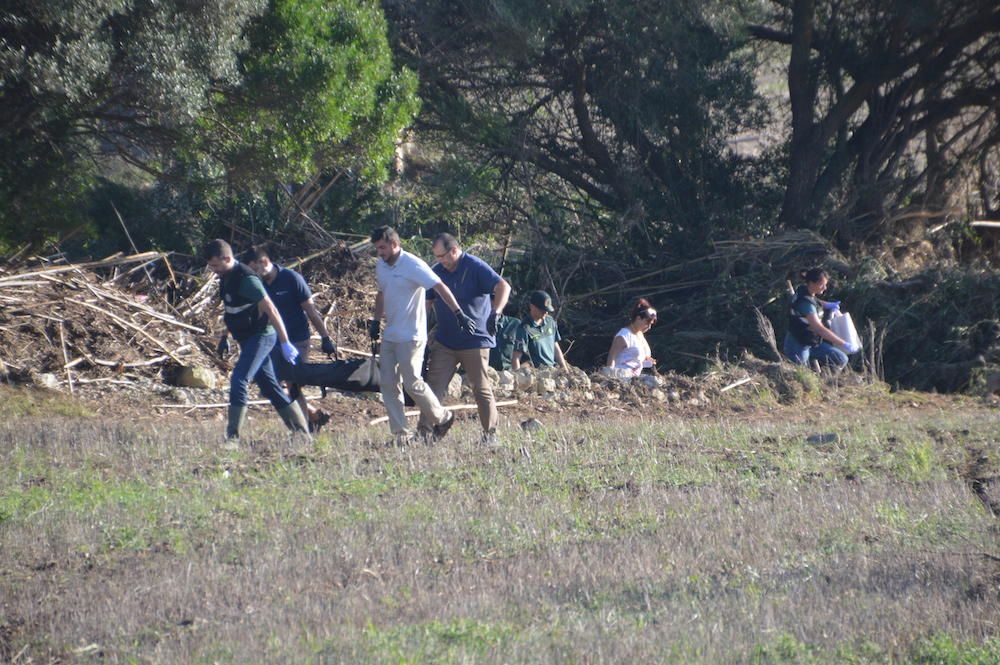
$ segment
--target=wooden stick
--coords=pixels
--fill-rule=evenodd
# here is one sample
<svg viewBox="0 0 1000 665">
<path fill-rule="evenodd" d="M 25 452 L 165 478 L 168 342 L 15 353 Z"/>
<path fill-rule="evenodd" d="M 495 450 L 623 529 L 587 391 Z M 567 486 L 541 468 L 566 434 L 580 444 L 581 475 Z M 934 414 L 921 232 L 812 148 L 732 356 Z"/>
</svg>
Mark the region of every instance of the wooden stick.
<svg viewBox="0 0 1000 665">
<path fill-rule="evenodd" d="M 753 379 L 750 377 L 746 377 L 724 387 L 720 391 L 720 393 L 725 392 L 729 390 L 745 384 L 751 382 Z"/>
<path fill-rule="evenodd" d="M 138 254 L 139 252 L 137 247 L 126 225 L 122 216 L 113 202 L 114 201 L 110 201 L 112 209 L 119 222 L 134 253 Z M 152 288 L 156 290 L 156 284 L 147 266 L 152 262 L 145 262 L 125 274 L 130 274 L 136 270 L 142 268 Z"/>
<path fill-rule="evenodd" d="M 351 348 L 346 347 L 338 346 L 338 351 L 344 353 L 361 356 L 368 357 L 372 355 L 370 350 L 368 351 L 363 351 Z"/>
<path fill-rule="evenodd" d="M 447 410 L 452 411 L 470 410 L 478 408 L 478 404 L 461 404 L 463 405 L 447 406 L 443 407 Z M 369 421 L 370 426 L 389 421 L 389 416 L 382 416 Z M 507 400 L 505 401 L 496 402 L 495 406 L 498 407 L 514 405 L 518 403 L 518 400 Z M 421 415 L 419 410 L 405 411 L 407 417 L 417 416 Z"/>
<path fill-rule="evenodd" d="M 87 288 L 96 296 L 103 299 L 109 299 L 121 304 L 139 311 L 159 320 L 204 335 L 206 331 L 202 328 L 179 321 L 173 317 L 158 311 L 148 306 L 119 297 L 111 293 L 95 287 L 86 283 Z"/>
<path fill-rule="evenodd" d="M 69 366 L 74 366 L 85 359 L 92 364 L 107 367 L 112 367 L 133 368 L 150 366 L 161 363 L 167 360 L 168 356 L 164 355 L 147 360 L 128 363 L 124 363 L 120 361 L 112 361 L 89 357 L 83 358 L 79 358 L 71 362 Z"/>
<path fill-rule="evenodd" d="M 159 252 L 152 251 L 141 254 L 123 257 L 119 253 L 102 260 L 69 265 L 23 273 L 14 274 L 8 277 L 0 277 L 0 284 L 6 285 L 12 281 L 22 280 L 28 277 L 34 277 L 42 275 L 51 275 L 75 271 L 85 268 L 93 268 L 108 267 L 150 260 L 164 255 Z"/>
<path fill-rule="evenodd" d="M 331 244 L 326 248 L 302 258 L 293 261 L 285 265 L 285 267 L 293 269 L 298 267 L 314 259 L 324 255 L 330 252 L 338 247 L 338 244 Z"/>
<path fill-rule="evenodd" d="M 106 377 L 101 377 L 92 379 L 78 378 L 76 382 L 82 384 L 103 383 L 109 383 L 117 385 L 136 386 L 135 382 L 125 380 Z"/>
<path fill-rule="evenodd" d="M 152 342 L 179 364 L 184 365 L 183 361 L 178 357 L 162 342 L 135 324 L 125 320 L 101 308 L 81 300 L 69 300 L 103 314 L 117 323 L 138 333 Z"/>
<path fill-rule="evenodd" d="M 224 403 L 211 403 L 190 405 L 174 404 L 159 404 L 153 405 L 153 408 L 168 409 L 186 409 L 189 411 L 204 409 L 224 408 L 229 406 L 228 402 Z M 251 400 L 246 403 L 251 406 L 270 405 L 270 400 Z M 307 401 L 315 398 L 307 397 Z"/>
<path fill-rule="evenodd" d="M 71 396 L 75 392 L 73 383 L 72 372 L 69 366 L 69 361 L 63 323 L 61 321 L 58 325 L 58 329 L 61 345 L 62 354 L 64 361 L 64 367 L 67 379 L 69 389 Z"/>
</svg>

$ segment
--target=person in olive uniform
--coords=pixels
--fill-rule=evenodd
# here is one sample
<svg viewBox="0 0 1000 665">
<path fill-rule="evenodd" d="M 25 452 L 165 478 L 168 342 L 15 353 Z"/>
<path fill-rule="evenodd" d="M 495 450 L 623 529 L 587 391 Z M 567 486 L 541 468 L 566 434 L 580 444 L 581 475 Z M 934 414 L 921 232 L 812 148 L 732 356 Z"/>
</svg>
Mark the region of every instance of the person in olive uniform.
<svg viewBox="0 0 1000 665">
<path fill-rule="evenodd" d="M 206 244 L 204 256 L 209 268 L 220 278 L 220 294 L 224 307 L 224 320 L 227 330 L 239 343 L 240 354 L 232 373 L 230 385 L 228 421 L 226 436 L 231 441 L 238 439 L 247 409 L 249 381 L 253 380 L 278 412 L 287 427 L 294 432 L 308 433 L 308 425 L 300 408 L 282 389 L 276 377 L 269 353 L 279 343 L 284 359 L 293 365 L 299 353 L 289 340 L 282 320 L 259 278 L 251 269 L 235 259 L 231 246 L 223 240 L 217 239 Z M 229 353 L 229 336 L 225 334 L 219 339 L 218 352 L 223 356 Z"/>
<path fill-rule="evenodd" d="M 569 369 L 558 343 L 560 338 L 557 322 L 549 315 L 554 311 L 551 298 L 545 291 L 533 291 L 529 297 L 529 317 L 522 322 L 517 332 L 512 359 L 512 369 L 519 369 L 522 362 L 528 360 L 536 367 L 552 367 L 557 364 L 564 370 Z"/>
<path fill-rule="evenodd" d="M 490 350 L 489 365 L 498 371 L 508 370 L 512 369 L 512 359 L 517 331 L 521 324 L 521 320 L 516 317 L 505 314 L 501 314 L 496 321 L 496 342 L 494 347 Z"/>
</svg>

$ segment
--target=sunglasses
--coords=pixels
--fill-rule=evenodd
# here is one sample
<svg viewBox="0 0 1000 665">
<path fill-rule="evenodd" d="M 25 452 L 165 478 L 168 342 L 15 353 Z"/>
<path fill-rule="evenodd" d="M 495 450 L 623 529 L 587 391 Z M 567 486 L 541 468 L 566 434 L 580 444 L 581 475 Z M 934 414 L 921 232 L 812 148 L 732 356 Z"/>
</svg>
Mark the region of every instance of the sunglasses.
<svg viewBox="0 0 1000 665">
<path fill-rule="evenodd" d="M 657 319 L 657 313 L 655 309 L 651 308 L 646 308 L 638 313 L 638 316 L 646 319 L 654 323 L 655 323 Z"/>
</svg>

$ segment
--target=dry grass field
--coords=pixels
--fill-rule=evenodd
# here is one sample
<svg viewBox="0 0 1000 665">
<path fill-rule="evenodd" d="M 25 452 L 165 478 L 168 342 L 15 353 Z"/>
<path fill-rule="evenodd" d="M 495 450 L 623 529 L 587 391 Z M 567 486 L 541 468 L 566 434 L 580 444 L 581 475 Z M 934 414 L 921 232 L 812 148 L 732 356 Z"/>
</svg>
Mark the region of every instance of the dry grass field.
<svg viewBox="0 0 1000 665">
<path fill-rule="evenodd" d="M 997 519 L 982 499 L 1000 474 L 1000 412 L 994 407 L 955 398 L 920 404 L 892 395 L 869 407 L 863 399 L 838 407 L 696 417 L 549 417 L 539 433 L 508 426 L 500 450 L 478 448 L 474 424 L 466 420 L 440 445 L 387 449 L 382 428 L 325 432 L 311 449 L 292 448 L 273 420 L 256 419 L 254 435 L 239 452 L 223 452 L 218 422 L 92 417 L 69 406 L 58 416 L 16 411 L 10 394 L 0 431 L 0 663 L 898 663 L 986 665 L 1000 663 L 1000 543 Z M 807 436 L 836 431 L 838 440 L 810 443 Z"/>
</svg>

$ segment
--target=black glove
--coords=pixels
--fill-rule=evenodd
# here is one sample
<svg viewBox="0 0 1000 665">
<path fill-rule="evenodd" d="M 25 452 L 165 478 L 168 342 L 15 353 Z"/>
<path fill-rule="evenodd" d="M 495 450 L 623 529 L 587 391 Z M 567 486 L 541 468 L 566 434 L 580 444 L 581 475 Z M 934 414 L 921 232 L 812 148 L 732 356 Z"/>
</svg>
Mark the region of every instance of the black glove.
<svg viewBox="0 0 1000 665">
<path fill-rule="evenodd" d="M 475 321 L 459 308 L 455 313 L 459 329 L 470 335 L 474 335 L 476 332 L 476 325 Z"/>
<path fill-rule="evenodd" d="M 501 316 L 499 312 L 491 312 L 487 319 L 486 324 L 486 330 L 489 335 L 494 337 L 497 335 L 498 325 L 499 320 Z"/>
<path fill-rule="evenodd" d="M 378 341 L 380 337 L 381 325 L 380 321 L 376 319 L 368 319 L 368 328 L 369 336 L 372 341 Z"/>
<path fill-rule="evenodd" d="M 322 352 L 330 356 L 337 354 L 337 347 L 332 341 L 330 337 L 326 336 L 321 338 L 321 348 Z"/>
<path fill-rule="evenodd" d="M 220 339 L 217 346 L 217 352 L 220 358 L 224 358 L 229 355 L 230 351 L 230 344 L 229 340 L 228 335 L 223 335 Z"/>
</svg>

